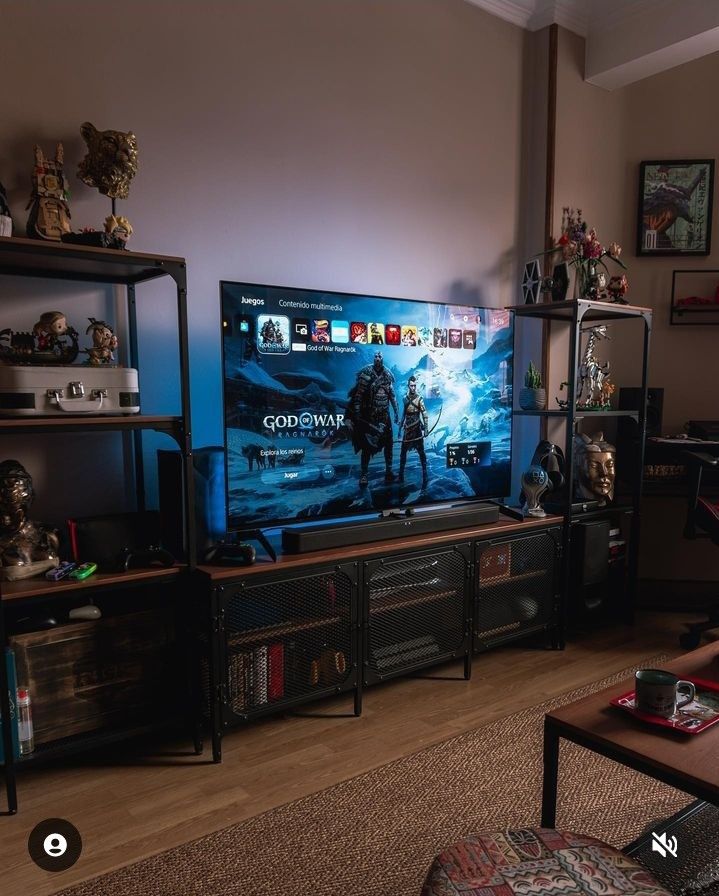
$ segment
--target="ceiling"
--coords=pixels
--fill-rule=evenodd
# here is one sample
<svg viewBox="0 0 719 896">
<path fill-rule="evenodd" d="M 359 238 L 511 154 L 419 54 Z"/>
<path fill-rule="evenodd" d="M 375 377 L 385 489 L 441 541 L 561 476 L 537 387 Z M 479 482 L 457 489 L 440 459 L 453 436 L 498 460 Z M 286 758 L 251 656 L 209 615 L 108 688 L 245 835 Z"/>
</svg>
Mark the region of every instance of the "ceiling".
<svg viewBox="0 0 719 896">
<path fill-rule="evenodd" d="M 610 90 L 618 88 L 708 54 L 719 51 L 719 2 L 715 0 L 466 0 L 488 12 L 529 30 L 534 31 L 555 23 L 586 38 L 585 80 Z"/>
</svg>

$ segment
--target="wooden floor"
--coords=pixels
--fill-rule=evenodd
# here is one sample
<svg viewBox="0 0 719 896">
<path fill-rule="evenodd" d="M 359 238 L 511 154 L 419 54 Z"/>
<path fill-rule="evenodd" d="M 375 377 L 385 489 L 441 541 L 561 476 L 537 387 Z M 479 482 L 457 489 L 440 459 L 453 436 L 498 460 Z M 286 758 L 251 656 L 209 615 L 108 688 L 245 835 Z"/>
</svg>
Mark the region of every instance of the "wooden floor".
<svg viewBox="0 0 719 896">
<path fill-rule="evenodd" d="M 679 654 L 677 637 L 682 621 L 697 617 L 673 613 L 640 615 L 634 628 L 610 627 L 574 639 L 563 653 L 546 650 L 540 644 L 506 647 L 475 658 L 472 681 L 464 682 L 460 663 L 429 671 L 427 677 L 398 679 L 366 691 L 362 718 L 352 717 L 351 697 L 313 704 L 294 715 L 285 715 L 233 731 L 224 740 L 224 763 L 215 766 L 205 757 L 194 757 L 186 743 L 174 744 L 140 760 L 126 745 L 120 754 L 100 759 L 81 757 L 57 767 L 25 770 L 19 780 L 20 813 L 13 817 L 0 817 L 0 892 L 6 896 L 42 896 L 227 826 L 487 722 L 598 679 L 660 653 Z M 67 818 L 79 828 L 83 838 L 83 856 L 73 869 L 56 875 L 41 871 L 30 861 L 26 846 L 29 833 L 38 822 L 49 817 Z"/>
</svg>

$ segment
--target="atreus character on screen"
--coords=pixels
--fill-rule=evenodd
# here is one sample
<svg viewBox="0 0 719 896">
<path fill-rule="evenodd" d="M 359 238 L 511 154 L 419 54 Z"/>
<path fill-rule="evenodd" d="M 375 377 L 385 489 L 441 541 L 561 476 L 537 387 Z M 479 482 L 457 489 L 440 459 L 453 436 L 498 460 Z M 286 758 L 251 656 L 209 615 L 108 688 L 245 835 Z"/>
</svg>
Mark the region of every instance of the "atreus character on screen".
<svg viewBox="0 0 719 896">
<path fill-rule="evenodd" d="M 384 452 L 385 466 L 385 482 L 390 483 L 395 479 L 392 471 L 393 433 L 389 410 L 391 405 L 394 412 L 395 423 L 399 424 L 399 411 L 394 389 L 394 376 L 384 365 L 382 352 L 376 351 L 372 364 L 364 367 L 358 372 L 356 382 L 350 393 L 349 415 L 352 425 L 352 438 L 354 450 L 361 453 L 361 464 L 360 487 L 365 487 L 368 482 L 368 470 L 370 458 L 380 451 Z"/>
<path fill-rule="evenodd" d="M 424 443 L 424 439 L 428 431 L 428 414 L 422 396 L 418 394 L 416 377 L 412 374 L 408 381 L 404 404 L 402 419 L 399 426 L 399 432 L 402 438 L 401 443 L 399 475 L 399 481 L 403 483 L 406 460 L 408 451 L 416 450 L 419 456 L 422 470 L 422 488 L 427 487 L 427 464 Z"/>
</svg>

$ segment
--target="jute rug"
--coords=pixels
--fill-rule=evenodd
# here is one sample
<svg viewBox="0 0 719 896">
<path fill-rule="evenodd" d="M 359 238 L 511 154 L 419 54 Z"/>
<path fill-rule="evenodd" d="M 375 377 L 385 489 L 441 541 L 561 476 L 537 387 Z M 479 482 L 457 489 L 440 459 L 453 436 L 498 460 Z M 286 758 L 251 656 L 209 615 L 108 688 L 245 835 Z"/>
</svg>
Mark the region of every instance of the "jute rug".
<svg viewBox="0 0 719 896">
<path fill-rule="evenodd" d="M 540 813 L 542 728 L 544 712 L 631 676 L 634 668 L 446 741 L 309 796 L 63 892 L 63 896 L 418 896 L 427 866 L 440 848 L 474 831 L 538 824 Z M 667 817 L 689 802 L 687 796 L 582 749 L 563 742 L 560 763 L 558 826 L 596 836 L 621 848 L 655 821 Z M 663 658 L 654 658 L 642 664 L 657 665 Z"/>
</svg>

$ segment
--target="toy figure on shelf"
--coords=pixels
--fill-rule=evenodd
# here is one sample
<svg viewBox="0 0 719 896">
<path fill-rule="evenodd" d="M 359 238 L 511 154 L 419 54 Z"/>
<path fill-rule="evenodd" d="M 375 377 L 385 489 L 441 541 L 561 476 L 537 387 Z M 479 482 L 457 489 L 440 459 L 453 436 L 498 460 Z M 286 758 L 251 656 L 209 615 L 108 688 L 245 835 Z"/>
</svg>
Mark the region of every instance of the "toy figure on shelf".
<svg viewBox="0 0 719 896">
<path fill-rule="evenodd" d="M 589 333 L 588 339 L 583 358 L 578 371 L 579 383 L 576 399 L 576 407 L 585 410 L 605 410 L 609 408 L 608 393 L 605 383 L 609 378 L 610 365 L 608 361 L 604 363 L 600 363 L 595 355 L 595 347 L 601 339 L 612 339 L 607 333 L 607 326 L 602 324 L 580 331 Z M 565 409 L 568 405 L 568 400 L 556 398 L 559 407 Z M 567 382 L 561 384 L 560 389 L 567 385 Z"/>
<path fill-rule="evenodd" d="M 35 146 L 35 165 L 32 176 L 32 194 L 27 206 L 31 209 L 27 224 L 27 237 L 59 241 L 63 234 L 70 232 L 70 212 L 68 204 L 69 193 L 63 171 L 64 153 L 62 144 L 58 142 L 54 160 L 46 159 L 40 146 Z"/>
<path fill-rule="evenodd" d="M 9 459 L 0 463 L 0 578 L 4 580 L 17 580 L 40 574 L 59 565 L 59 539 L 56 531 L 28 519 L 28 512 L 34 496 L 31 476 L 18 461 Z"/>
<path fill-rule="evenodd" d="M 611 276 L 609 281 L 607 290 L 611 298 L 612 302 L 619 304 L 628 304 L 624 297 L 628 290 L 628 281 L 625 274 Z"/>
<path fill-rule="evenodd" d="M 109 324 L 104 321 L 93 318 L 89 318 L 90 323 L 85 334 L 92 333 L 93 347 L 85 350 L 88 356 L 88 364 L 92 366 L 100 366 L 112 364 L 114 360 L 114 351 L 118 345 L 118 340 Z"/>
<path fill-rule="evenodd" d="M 128 219 L 124 216 L 112 214 L 105 219 L 104 226 L 111 248 L 125 248 L 130 236 L 132 235 L 133 229 Z"/>
<path fill-rule="evenodd" d="M 585 501 L 598 501 L 600 506 L 604 506 L 613 500 L 615 479 L 615 447 L 604 440 L 603 432 L 592 437 L 582 434 L 574 435 L 575 461 L 575 497 Z"/>
<path fill-rule="evenodd" d="M 12 236 L 12 220 L 4 186 L 0 182 L 0 237 L 8 237 Z"/>
<path fill-rule="evenodd" d="M 68 325 L 64 313 L 57 311 L 49 311 L 42 314 L 34 326 L 32 332 L 14 332 L 9 329 L 0 330 L 0 363 L 15 365 L 57 366 L 70 364 L 75 361 L 79 352 L 78 333 L 74 328 Z"/>
</svg>

